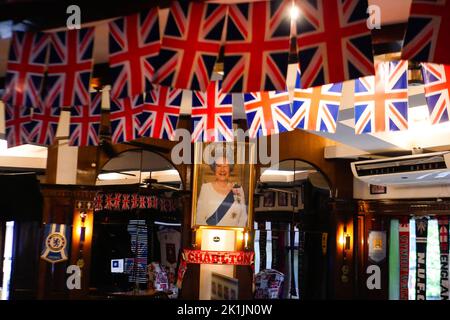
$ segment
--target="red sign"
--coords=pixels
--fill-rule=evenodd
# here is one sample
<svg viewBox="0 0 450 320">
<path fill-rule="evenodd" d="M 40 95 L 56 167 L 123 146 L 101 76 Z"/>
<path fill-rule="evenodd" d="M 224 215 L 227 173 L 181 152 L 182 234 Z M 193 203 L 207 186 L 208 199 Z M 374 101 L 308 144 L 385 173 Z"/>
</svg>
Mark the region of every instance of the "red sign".
<svg viewBox="0 0 450 320">
<path fill-rule="evenodd" d="M 210 251 L 194 250 L 185 249 L 183 252 L 183 259 L 186 263 L 205 264 L 219 264 L 242 265 L 249 265 L 253 264 L 254 252 L 232 251 Z"/>
<path fill-rule="evenodd" d="M 241 265 L 251 265 L 253 268 L 254 258 L 254 252 L 234 251 L 208 251 L 196 250 L 184 249 L 182 253 L 182 260 L 179 267 L 178 274 L 177 286 L 181 289 L 181 284 L 185 273 L 187 268 L 187 263 L 202 264 L 218 264 Z"/>
</svg>

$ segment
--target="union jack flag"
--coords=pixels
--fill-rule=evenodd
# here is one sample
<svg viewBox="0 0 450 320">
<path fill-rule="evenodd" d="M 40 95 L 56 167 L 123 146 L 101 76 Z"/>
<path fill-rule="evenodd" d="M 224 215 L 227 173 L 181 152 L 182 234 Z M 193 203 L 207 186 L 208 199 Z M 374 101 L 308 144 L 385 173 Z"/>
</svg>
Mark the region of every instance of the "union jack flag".
<svg viewBox="0 0 450 320">
<path fill-rule="evenodd" d="M 422 63 L 422 72 L 425 85 L 425 95 L 429 111 L 431 123 L 434 124 L 450 121 L 450 65 L 442 65 L 427 63 Z"/>
<path fill-rule="evenodd" d="M 227 5 L 182 1 L 172 1 L 159 55 L 154 60 L 153 65 L 155 69 L 153 83 L 175 88 L 206 91 L 216 61 L 218 56 L 222 39 L 223 27 L 227 9 Z"/>
<path fill-rule="evenodd" d="M 146 207 L 146 197 L 144 196 L 139 196 L 139 208 L 141 209 L 145 209 Z"/>
<path fill-rule="evenodd" d="M 292 130 L 290 123 L 292 117 L 289 98 L 289 93 L 286 91 L 263 91 L 261 92 L 244 94 L 244 104 L 249 130 L 249 137 L 253 139 L 262 135 L 266 136 Z"/>
<path fill-rule="evenodd" d="M 41 106 L 41 99 L 40 97 L 46 64 L 46 60 L 48 49 L 48 36 L 42 33 L 14 32 L 11 43 L 7 65 L 7 69 L 5 81 L 5 93 L 3 97 L 3 101 L 11 106 L 18 107 L 24 107 L 29 108 Z"/>
<path fill-rule="evenodd" d="M 94 202 L 94 209 L 97 210 L 103 210 L 103 195 L 102 193 L 98 193 L 95 195 Z"/>
<path fill-rule="evenodd" d="M 413 0 L 411 6 L 410 15 L 404 41 L 402 52 L 402 59 L 409 60 L 413 60 L 423 62 L 430 62 L 446 64 L 450 64 L 450 45 L 448 40 L 448 36 L 450 31 L 450 0 Z"/>
<path fill-rule="evenodd" d="M 141 124 L 140 136 L 156 138 L 157 139 L 166 139 L 173 140 L 178 121 L 183 92 L 181 89 L 176 89 L 155 85 L 153 89 L 146 95 L 143 111 L 139 117 Z"/>
<path fill-rule="evenodd" d="M 48 105 L 42 105 L 41 107 L 33 108 L 30 127 L 31 126 L 29 138 L 29 143 L 32 143 L 40 145 L 52 145 L 55 139 L 57 129 L 59 121 L 60 111 L 61 109 L 57 107 L 52 107 Z"/>
<path fill-rule="evenodd" d="M 123 99 L 112 99 L 111 104 L 110 117 L 112 133 L 112 143 L 119 143 L 134 140 L 138 138 L 138 134 L 141 128 L 141 123 L 138 116 L 143 112 L 144 104 L 144 99 L 142 94 L 131 98 L 128 97 Z"/>
<path fill-rule="evenodd" d="M 132 194 L 131 199 L 131 209 L 135 209 L 139 207 L 139 198 L 138 194 Z"/>
<path fill-rule="evenodd" d="M 29 136 L 31 120 L 31 108 L 21 107 L 14 107 L 8 104 L 5 104 L 5 124 L 6 136 L 7 144 L 9 148 L 29 143 Z"/>
<path fill-rule="evenodd" d="M 356 134 L 377 132 L 406 130 L 408 127 L 408 81 L 407 77 L 408 65 L 408 61 L 400 60 L 402 61 L 384 62 L 380 62 L 376 64 L 376 71 L 375 76 L 366 77 L 355 80 L 355 130 Z"/>
<path fill-rule="evenodd" d="M 156 56 L 159 52 L 160 46 L 160 38 L 158 16 L 158 9 L 154 8 L 149 10 L 117 19 L 109 23 L 109 60 L 111 76 L 114 80 L 111 90 L 111 98 L 122 98 L 134 96 L 148 91 L 152 88 L 151 81 L 154 71 L 149 58 Z"/>
<path fill-rule="evenodd" d="M 115 206 L 114 203 L 113 195 L 111 193 L 107 193 L 109 194 L 106 194 L 105 201 L 105 210 L 112 210 L 114 207 Z"/>
<path fill-rule="evenodd" d="M 75 106 L 71 108 L 70 130 L 69 146 L 97 146 L 99 142 L 99 135 L 101 120 L 101 105 L 102 93 L 92 93 L 91 95 L 90 104 L 85 106 Z"/>
<path fill-rule="evenodd" d="M 89 86 L 93 61 L 94 28 L 88 28 L 57 32 L 51 34 L 51 41 L 48 67 L 47 88 L 45 103 L 54 107 L 70 107 L 80 105 L 90 105 Z"/>
<path fill-rule="evenodd" d="M 118 210 L 120 209 L 120 205 L 121 199 L 122 194 L 120 193 L 115 193 L 115 195 L 113 199 L 113 209 Z"/>
<path fill-rule="evenodd" d="M 129 210 L 130 206 L 130 194 L 126 194 L 126 193 L 122 195 L 122 204 L 121 209 L 124 210 Z"/>
<path fill-rule="evenodd" d="M 194 91 L 192 95 L 192 120 L 193 124 L 192 131 L 192 142 L 205 141 L 203 142 L 224 141 L 232 142 L 234 139 L 232 129 L 232 95 L 224 93 L 222 90 L 222 85 L 221 81 L 214 81 L 209 84 L 206 92 Z"/>
<path fill-rule="evenodd" d="M 367 0 L 321 0 L 311 1 L 295 0 L 302 14 L 297 18 L 297 44 L 300 66 L 302 74 L 301 89 L 333 83 L 337 83 L 356 78 L 374 74 L 371 33 L 366 24 L 368 7 Z"/>
<path fill-rule="evenodd" d="M 307 89 L 301 89 L 301 78 L 300 71 L 297 69 L 297 77 L 293 96 L 292 111 L 293 115 L 291 123 L 292 128 L 297 128 L 307 130 L 321 131 L 335 134 L 339 112 L 339 107 L 341 103 L 343 85 L 341 83 L 324 85 Z"/>
<path fill-rule="evenodd" d="M 292 5 L 292 1 L 266 1 L 251 3 L 233 4 L 229 6 L 227 26 L 227 40 L 224 47 L 224 72 L 223 91 L 228 92 L 257 92 L 262 91 L 285 90 L 290 44 L 290 17 L 287 13 Z"/>
</svg>

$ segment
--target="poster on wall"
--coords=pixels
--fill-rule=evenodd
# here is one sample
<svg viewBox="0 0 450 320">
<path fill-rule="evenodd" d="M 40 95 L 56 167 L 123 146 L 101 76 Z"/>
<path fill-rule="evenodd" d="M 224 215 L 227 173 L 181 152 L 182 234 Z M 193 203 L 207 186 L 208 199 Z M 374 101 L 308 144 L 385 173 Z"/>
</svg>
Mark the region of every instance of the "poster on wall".
<svg viewBox="0 0 450 320">
<path fill-rule="evenodd" d="M 385 259 L 386 257 L 386 232 L 384 231 L 369 231 L 368 244 L 369 248 L 368 251 L 368 257 L 372 262 L 379 263 Z"/>
<path fill-rule="evenodd" d="M 254 144 L 233 142 L 218 142 L 214 143 L 195 143 L 195 158 L 192 209 L 192 227 L 196 228 L 200 226 L 211 227 L 250 228 L 253 202 L 253 164 Z"/>
<path fill-rule="evenodd" d="M 51 263 L 57 263 L 62 262 L 68 260 L 68 251 L 69 235 L 67 227 L 65 224 L 56 224 L 52 223 L 45 225 L 44 232 L 43 249 L 41 253 L 41 259 L 45 260 Z"/>
<path fill-rule="evenodd" d="M 232 278 L 213 272 L 211 279 L 211 300 L 238 300 L 238 279 Z"/>
</svg>

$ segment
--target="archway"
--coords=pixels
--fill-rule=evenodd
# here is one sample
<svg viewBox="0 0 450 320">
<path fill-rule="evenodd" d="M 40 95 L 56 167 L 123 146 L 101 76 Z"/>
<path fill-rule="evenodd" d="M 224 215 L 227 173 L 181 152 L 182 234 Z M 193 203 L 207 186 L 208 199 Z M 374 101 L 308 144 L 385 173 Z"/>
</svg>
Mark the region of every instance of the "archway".
<svg viewBox="0 0 450 320">
<path fill-rule="evenodd" d="M 165 289 L 176 296 L 175 273 L 181 242 L 183 220 L 182 209 L 179 203 L 179 198 L 183 192 L 183 184 L 180 174 L 174 165 L 163 156 L 155 152 L 138 149 L 125 151 L 110 159 L 100 170 L 96 180 L 99 191 L 96 198 L 101 197 L 102 206 L 96 209 L 94 218 L 92 260 L 91 270 L 92 276 L 90 286 L 97 289 L 99 294 L 114 297 L 118 296 L 117 291 L 126 294 L 132 292 L 136 295 L 147 295 L 158 285 L 166 285 Z M 167 282 L 163 284 L 149 281 L 148 272 L 152 272 L 156 266 L 165 273 Z"/>
<path fill-rule="evenodd" d="M 261 173 L 257 181 L 254 198 L 254 219 L 255 234 L 254 239 L 255 261 L 255 273 L 260 273 L 261 277 L 271 274 L 284 280 L 278 297 L 286 299 L 324 299 L 328 297 L 328 261 L 329 257 L 328 248 L 330 229 L 330 212 L 328 204 L 331 196 L 331 190 L 329 179 L 315 167 L 309 163 L 302 160 L 293 159 L 283 161 L 271 167 L 261 168 Z"/>
</svg>

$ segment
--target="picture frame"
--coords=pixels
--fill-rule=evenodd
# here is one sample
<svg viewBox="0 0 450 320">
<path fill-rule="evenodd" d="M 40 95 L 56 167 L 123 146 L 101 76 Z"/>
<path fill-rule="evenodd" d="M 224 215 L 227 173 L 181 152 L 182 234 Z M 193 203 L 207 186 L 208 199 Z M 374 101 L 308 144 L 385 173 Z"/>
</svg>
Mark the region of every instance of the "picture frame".
<svg viewBox="0 0 450 320">
<path fill-rule="evenodd" d="M 387 192 L 387 186 L 376 185 L 370 184 L 370 193 L 371 195 L 376 194 L 386 194 Z"/>
<path fill-rule="evenodd" d="M 264 192 L 263 201 L 263 207 L 274 207 L 275 205 L 275 192 L 271 191 L 266 191 Z"/>
<path fill-rule="evenodd" d="M 253 207 L 254 173 L 254 144 L 246 142 L 197 142 L 194 147 L 194 166 L 191 227 L 195 229 L 200 228 L 251 229 Z"/>
<path fill-rule="evenodd" d="M 281 191 L 277 193 L 278 201 L 278 206 L 281 207 L 287 207 L 288 205 L 288 193 L 282 192 Z"/>
</svg>

